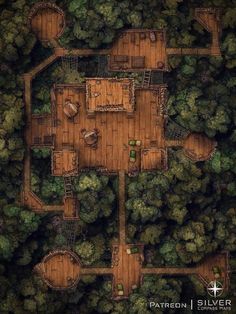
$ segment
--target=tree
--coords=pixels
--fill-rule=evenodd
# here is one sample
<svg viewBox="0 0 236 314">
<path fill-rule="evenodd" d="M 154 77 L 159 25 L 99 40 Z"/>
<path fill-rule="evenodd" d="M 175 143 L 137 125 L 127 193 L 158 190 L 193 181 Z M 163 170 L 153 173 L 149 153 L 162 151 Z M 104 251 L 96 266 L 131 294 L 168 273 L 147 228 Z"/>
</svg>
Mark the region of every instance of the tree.
<svg viewBox="0 0 236 314">
<path fill-rule="evenodd" d="M 111 183 L 108 177 L 104 176 L 100 176 L 93 172 L 89 172 L 91 173 L 81 175 L 78 180 L 75 180 L 74 184 L 77 195 L 80 202 L 81 215 L 80 216 L 83 221 L 87 223 L 93 223 L 99 218 L 105 217 L 109 217 L 112 213 L 113 204 L 115 199 L 115 195 L 111 187 Z"/>
<path fill-rule="evenodd" d="M 161 224 L 157 224 L 159 225 L 148 225 L 143 229 L 145 230 L 141 233 L 140 240 L 141 242 L 147 244 L 153 244 L 151 245 L 158 244 L 160 241 L 160 236 L 163 234 L 165 225 Z"/>
</svg>

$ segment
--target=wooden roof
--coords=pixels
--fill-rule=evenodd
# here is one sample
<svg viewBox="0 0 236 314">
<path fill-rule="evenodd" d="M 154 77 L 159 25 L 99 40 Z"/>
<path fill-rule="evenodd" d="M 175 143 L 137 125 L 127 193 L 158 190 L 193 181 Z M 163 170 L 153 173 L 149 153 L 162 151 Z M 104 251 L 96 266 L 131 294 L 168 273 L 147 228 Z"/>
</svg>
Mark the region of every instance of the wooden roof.
<svg viewBox="0 0 236 314">
<path fill-rule="evenodd" d="M 163 97 L 163 90 L 167 90 L 164 85 L 156 86 L 152 89 L 142 89 L 136 90 L 135 96 L 136 100 L 136 108 L 132 117 L 128 117 L 125 112 L 99 112 L 95 114 L 93 118 L 89 117 L 86 108 L 86 94 L 83 88 L 78 88 L 78 86 L 69 86 L 57 85 L 55 88 L 56 106 L 53 120 L 57 122 L 54 129 L 55 135 L 55 150 L 60 151 L 66 148 L 79 151 L 79 170 L 86 168 L 101 167 L 105 168 L 110 172 L 115 172 L 122 170 L 129 172 L 131 168 L 136 167 L 140 170 L 140 159 L 141 149 L 147 149 L 151 147 L 164 148 L 164 118 L 161 114 L 160 107 L 162 102 L 166 101 Z M 72 102 L 80 104 L 79 112 L 73 120 L 67 119 L 63 111 L 64 100 L 69 98 Z M 89 131 L 94 129 L 98 130 L 98 142 L 96 148 L 88 146 L 84 141 L 83 130 Z M 129 155 L 132 148 L 129 144 L 129 140 L 141 140 L 141 146 L 133 148 L 137 151 L 137 157 L 136 162 L 130 162 Z"/>
<path fill-rule="evenodd" d="M 101 78 L 97 78 L 93 79 L 86 79 L 86 103 L 88 112 L 101 111 L 122 111 L 133 112 L 135 99 L 134 98 L 134 79 L 124 78 L 119 79 L 115 78 L 107 78 L 109 79 Z"/>
<path fill-rule="evenodd" d="M 121 33 L 117 40 L 113 45 L 109 57 L 109 69 L 113 71 L 137 71 L 152 70 L 167 71 L 168 67 L 166 49 L 166 34 L 164 30 L 151 30 L 141 29 L 143 30 L 135 29 L 130 29 L 132 30 L 127 30 Z"/>
</svg>

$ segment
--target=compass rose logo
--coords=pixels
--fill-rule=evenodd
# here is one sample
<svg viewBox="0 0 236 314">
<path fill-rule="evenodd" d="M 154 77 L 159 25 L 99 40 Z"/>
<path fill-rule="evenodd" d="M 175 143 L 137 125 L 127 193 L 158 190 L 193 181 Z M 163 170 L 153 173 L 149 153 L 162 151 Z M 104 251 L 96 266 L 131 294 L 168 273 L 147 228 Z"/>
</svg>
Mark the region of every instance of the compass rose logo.
<svg viewBox="0 0 236 314">
<path fill-rule="evenodd" d="M 215 298 L 221 296 L 223 292 L 223 286 L 221 282 L 216 281 L 212 281 L 208 284 L 207 289 L 208 293 L 210 296 Z"/>
</svg>

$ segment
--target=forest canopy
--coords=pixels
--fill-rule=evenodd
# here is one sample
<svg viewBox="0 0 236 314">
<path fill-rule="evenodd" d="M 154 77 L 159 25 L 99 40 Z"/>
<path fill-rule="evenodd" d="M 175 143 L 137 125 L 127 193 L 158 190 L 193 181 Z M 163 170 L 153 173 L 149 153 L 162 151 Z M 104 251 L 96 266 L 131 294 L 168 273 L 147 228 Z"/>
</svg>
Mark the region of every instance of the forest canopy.
<svg viewBox="0 0 236 314">
<path fill-rule="evenodd" d="M 167 113 L 180 129 L 186 132 L 201 132 L 218 141 L 217 151 L 210 161 L 193 163 L 186 158 L 182 152 L 175 149 L 170 150 L 169 169 L 165 172 L 140 173 L 137 177 L 128 179 L 126 200 L 128 241 L 145 243 L 145 263 L 149 266 L 190 266 L 203 260 L 207 255 L 218 251 L 227 250 L 231 255 L 232 270 L 231 293 L 235 287 L 236 234 L 235 230 L 236 202 L 236 47 L 236 0 L 167 0 L 163 1 L 147 0 L 58 0 L 54 2 L 66 12 L 66 29 L 59 42 L 66 47 L 83 47 L 98 48 L 109 47 L 121 30 L 128 28 L 166 28 L 169 47 L 191 47 L 208 45 L 210 39 L 207 33 L 193 18 L 194 7 L 219 7 L 222 13 L 221 57 L 173 57 L 169 58 L 170 72 L 163 75 L 169 89 Z M 57 214 L 37 215 L 31 209 L 20 206 L 20 194 L 22 182 L 23 160 L 25 150 L 24 135 L 25 116 L 22 74 L 50 55 L 51 51 L 41 44 L 27 25 L 28 14 L 35 0 L 0 0 L 0 171 L 1 175 L 0 188 L 0 314 L 70 313 L 132 313 L 157 313 L 147 305 L 152 297 L 161 302 L 181 302 L 184 295 L 196 296 L 204 293 L 203 287 L 192 278 L 153 277 L 145 276 L 143 284 L 128 300 L 117 302 L 111 300 L 111 281 L 105 277 L 84 276 L 75 290 L 61 294 L 47 288 L 33 271 L 34 266 L 51 250 L 66 244 L 62 220 Z M 75 250 L 84 266 L 108 266 L 111 258 L 111 242 L 117 239 L 117 180 L 91 171 L 76 178 L 74 183 L 76 195 L 81 203 L 81 220 L 78 224 L 79 230 L 75 243 Z M 61 66 L 55 65 L 33 81 L 33 106 L 37 113 L 50 111 L 49 89 L 54 82 L 78 82 L 82 82 L 86 71 L 95 75 L 95 60 L 80 60 L 83 70 L 79 75 L 64 72 Z M 63 185 L 60 179 L 49 176 L 50 152 L 37 150 L 31 153 L 34 160 L 32 172 L 32 190 L 46 202 L 55 204 L 63 195 Z"/>
</svg>

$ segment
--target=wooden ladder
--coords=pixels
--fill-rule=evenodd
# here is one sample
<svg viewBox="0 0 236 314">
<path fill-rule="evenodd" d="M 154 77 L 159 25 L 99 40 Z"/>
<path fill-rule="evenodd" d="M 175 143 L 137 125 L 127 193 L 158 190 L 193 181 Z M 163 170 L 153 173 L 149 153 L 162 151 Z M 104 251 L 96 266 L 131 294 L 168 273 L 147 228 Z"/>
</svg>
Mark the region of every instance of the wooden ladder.
<svg viewBox="0 0 236 314">
<path fill-rule="evenodd" d="M 65 176 L 63 177 L 64 179 L 64 186 L 65 196 L 68 197 L 73 197 L 73 192 L 72 181 L 70 176 Z"/>
<path fill-rule="evenodd" d="M 148 88 L 150 86 L 151 80 L 152 71 L 151 70 L 147 71 L 149 70 L 145 71 L 143 75 L 142 86 L 144 88 Z"/>
</svg>

